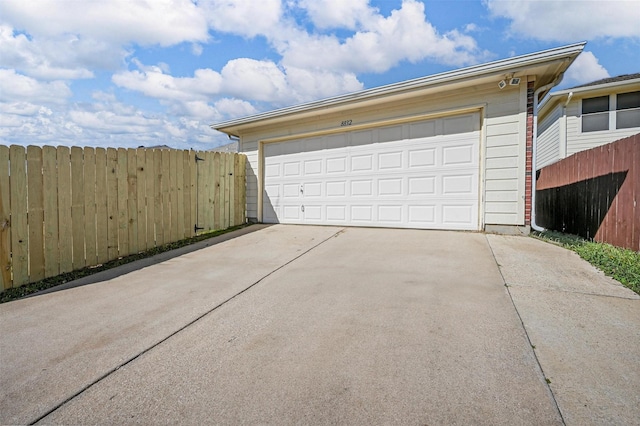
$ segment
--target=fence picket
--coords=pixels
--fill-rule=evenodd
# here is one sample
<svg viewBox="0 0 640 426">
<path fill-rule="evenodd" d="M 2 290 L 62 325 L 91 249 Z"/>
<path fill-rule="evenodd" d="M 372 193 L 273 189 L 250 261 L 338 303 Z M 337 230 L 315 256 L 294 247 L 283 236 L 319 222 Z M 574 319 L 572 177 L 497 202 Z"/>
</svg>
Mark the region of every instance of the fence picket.
<svg viewBox="0 0 640 426">
<path fill-rule="evenodd" d="M 162 163 L 161 170 L 161 184 L 162 216 L 163 238 L 163 245 L 169 243 L 171 240 L 171 210 L 170 187 L 170 151 L 164 148 L 161 152 Z"/>
<path fill-rule="evenodd" d="M 154 216 L 155 224 L 155 245 L 160 246 L 164 244 L 163 210 L 162 193 L 162 150 L 156 149 L 153 156 L 154 160 L 154 170 L 155 174 L 154 187 L 154 202 L 155 218 Z"/>
<path fill-rule="evenodd" d="M 56 148 L 46 145 L 43 149 L 43 192 L 44 198 L 43 202 L 44 212 L 44 244 L 45 276 L 49 277 L 58 275 L 60 272 L 59 232 L 58 207 L 58 183 L 57 152 Z"/>
<path fill-rule="evenodd" d="M 71 147 L 71 181 L 72 197 L 71 214 L 72 236 L 72 269 L 79 269 L 85 266 L 86 257 L 85 248 L 85 238 L 84 227 L 85 223 L 84 212 L 84 171 L 83 169 L 84 155 L 83 149 L 76 147 Z"/>
<path fill-rule="evenodd" d="M 21 285 L 29 282 L 28 273 L 28 228 L 27 224 L 26 157 L 25 147 L 13 145 L 10 148 L 10 179 L 11 227 L 11 246 L 13 278 L 14 285 Z"/>
<path fill-rule="evenodd" d="M 232 165 L 231 156 L 232 154 L 228 153 L 224 153 L 225 160 L 224 177 L 224 197 L 225 201 L 224 210 L 224 218 L 223 229 L 230 227 L 230 196 L 231 182 L 230 178 L 232 174 Z"/>
<path fill-rule="evenodd" d="M 193 227 L 193 223 L 191 223 L 191 202 L 190 179 L 190 155 L 191 151 L 183 151 L 181 161 L 182 161 L 183 181 L 183 212 L 182 232 L 183 238 L 189 238 L 191 235 L 191 230 Z"/>
<path fill-rule="evenodd" d="M 155 157 L 154 150 L 146 150 L 145 155 L 146 168 L 145 171 L 145 185 L 146 201 L 145 201 L 147 217 L 147 224 L 145 248 L 148 250 L 156 246 L 155 223 L 155 194 L 156 196 L 155 187 L 156 179 L 154 157 Z"/>
<path fill-rule="evenodd" d="M 172 185 L 174 186 L 176 206 L 175 206 L 174 210 L 176 214 L 175 220 L 172 220 L 172 226 L 175 226 L 174 241 L 178 241 L 184 238 L 183 225 L 184 208 L 183 185 L 184 185 L 183 160 L 182 152 L 178 151 L 172 151 L 175 161 L 175 168 L 172 180 Z"/>
<path fill-rule="evenodd" d="M 96 163 L 95 150 L 92 148 L 84 148 L 83 176 L 84 184 L 84 217 L 85 249 L 86 257 L 85 262 L 88 267 L 98 263 L 96 241 L 97 241 L 96 226 Z"/>
<path fill-rule="evenodd" d="M 0 239 L 0 291 L 12 287 L 11 270 L 10 245 L 11 242 L 10 237 L 10 198 L 9 175 L 9 148 L 5 146 L 0 146 Z"/>
<path fill-rule="evenodd" d="M 109 217 L 108 175 L 113 174 L 108 170 L 107 155 L 107 150 L 102 148 L 96 148 L 96 229 L 97 251 L 98 263 L 103 264 L 109 260 L 109 227 L 110 222 Z"/>
<path fill-rule="evenodd" d="M 197 186 L 197 170 L 194 158 L 195 158 L 195 151 L 189 151 L 190 177 L 190 194 L 191 204 L 190 211 L 191 209 L 190 228 L 191 236 L 196 236 L 196 231 L 194 226 L 197 221 L 196 217 L 197 213 L 196 208 L 197 198 L 197 194 L 196 190 Z"/>
<path fill-rule="evenodd" d="M 129 254 L 135 254 L 139 252 L 138 243 L 138 226 L 137 199 L 138 193 L 137 184 L 138 186 L 136 168 L 137 170 L 137 160 L 136 151 L 133 149 L 127 149 L 127 208 L 128 218 L 127 229 L 129 245 Z"/>
<path fill-rule="evenodd" d="M 178 189 L 176 184 L 177 164 L 177 150 L 167 150 L 169 157 L 169 177 L 168 182 L 170 206 L 170 241 L 176 241 L 179 239 L 178 234 Z"/>
<path fill-rule="evenodd" d="M 147 249 L 146 240 L 147 242 L 146 203 L 146 162 L 145 149 L 140 148 L 135 151 L 136 159 L 136 188 L 137 192 L 136 199 L 137 243 L 137 251 L 143 251 Z"/>
<path fill-rule="evenodd" d="M 44 263 L 44 230 L 43 226 L 44 220 L 43 195 L 42 166 L 42 148 L 34 146 L 27 146 L 27 196 L 28 200 L 27 211 L 27 218 L 29 231 L 29 278 L 30 282 L 42 280 L 45 276 Z"/>
<path fill-rule="evenodd" d="M 213 186 L 214 190 L 213 197 L 213 229 L 221 229 L 221 225 L 222 221 L 221 216 L 222 212 L 221 208 L 222 202 L 220 187 L 220 172 L 219 174 L 220 166 L 220 152 L 216 152 L 212 154 L 211 178 L 211 182 Z"/>
<path fill-rule="evenodd" d="M 108 245 L 107 250 L 108 256 L 108 260 L 115 259 L 118 255 L 118 218 L 117 193 L 118 189 L 117 172 L 117 150 L 113 148 L 107 148 L 107 212 L 108 218 L 107 235 Z"/>
<path fill-rule="evenodd" d="M 118 167 L 116 172 L 117 176 L 117 207 L 118 247 L 118 256 L 125 256 L 129 254 L 129 247 L 128 232 L 127 228 L 128 224 L 128 203 L 127 198 L 128 192 L 127 171 L 127 150 L 123 148 L 119 148 L 117 151 L 117 163 Z"/>
<path fill-rule="evenodd" d="M 72 201 L 71 196 L 71 172 L 70 149 L 67 147 L 57 147 L 57 154 L 58 178 L 58 202 L 59 238 L 58 245 L 60 253 L 60 273 L 65 273 L 73 270 L 73 258 L 72 249 L 73 251 L 71 208 Z"/>
</svg>

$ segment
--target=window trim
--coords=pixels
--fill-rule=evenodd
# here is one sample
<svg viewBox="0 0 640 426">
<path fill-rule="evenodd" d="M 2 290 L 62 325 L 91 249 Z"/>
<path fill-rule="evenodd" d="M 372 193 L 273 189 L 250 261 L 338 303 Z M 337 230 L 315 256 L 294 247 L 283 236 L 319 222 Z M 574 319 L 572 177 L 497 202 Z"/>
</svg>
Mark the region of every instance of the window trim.
<svg viewBox="0 0 640 426">
<path fill-rule="evenodd" d="M 617 129 L 617 97 L 621 94 L 637 92 L 634 90 L 629 92 L 622 92 L 612 93 L 608 95 L 591 96 L 579 98 L 578 109 L 580 119 L 579 122 L 578 134 L 598 134 L 606 132 L 627 132 L 632 129 L 640 129 L 640 126 L 624 128 Z M 607 129 L 590 131 L 583 131 L 583 118 L 585 114 L 583 114 L 583 101 L 586 99 L 599 98 L 597 97 L 609 96 L 609 110 L 607 111 L 609 119 Z M 604 113 L 605 111 L 597 113 L 588 113 L 586 115 L 590 115 Z M 627 111 L 631 109 L 619 110 L 622 111 Z"/>
</svg>

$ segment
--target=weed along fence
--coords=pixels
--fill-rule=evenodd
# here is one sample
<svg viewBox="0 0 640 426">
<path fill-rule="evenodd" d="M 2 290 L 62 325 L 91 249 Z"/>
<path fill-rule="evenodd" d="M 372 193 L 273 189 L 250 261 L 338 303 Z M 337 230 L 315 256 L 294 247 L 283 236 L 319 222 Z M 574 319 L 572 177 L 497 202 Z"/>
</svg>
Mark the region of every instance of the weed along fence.
<svg viewBox="0 0 640 426">
<path fill-rule="evenodd" d="M 245 222 L 245 156 L 240 154 L 162 149 L 85 148 L 18 146 L 0 146 L 0 291 L 140 252 L 193 236 L 201 232 L 226 228 Z"/>
</svg>

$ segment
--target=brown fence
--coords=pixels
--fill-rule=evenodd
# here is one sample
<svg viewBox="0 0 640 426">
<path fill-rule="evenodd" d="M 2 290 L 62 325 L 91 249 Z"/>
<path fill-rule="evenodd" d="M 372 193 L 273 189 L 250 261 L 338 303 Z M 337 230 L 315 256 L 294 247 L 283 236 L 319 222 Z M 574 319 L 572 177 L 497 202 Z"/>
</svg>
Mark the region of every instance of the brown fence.
<svg viewBox="0 0 640 426">
<path fill-rule="evenodd" d="M 545 228 L 573 234 L 637 251 L 640 250 L 640 172 L 640 133 L 627 138 L 602 146 L 578 153 L 540 170 L 537 181 L 536 202 L 537 223 Z"/>
<path fill-rule="evenodd" d="M 198 232 L 231 227 L 245 222 L 245 156 L 241 154 L 186 151 L 163 149 L 84 148 L 19 146 L 0 146 L 0 291 L 74 270 L 94 265 L 193 236 Z"/>
</svg>

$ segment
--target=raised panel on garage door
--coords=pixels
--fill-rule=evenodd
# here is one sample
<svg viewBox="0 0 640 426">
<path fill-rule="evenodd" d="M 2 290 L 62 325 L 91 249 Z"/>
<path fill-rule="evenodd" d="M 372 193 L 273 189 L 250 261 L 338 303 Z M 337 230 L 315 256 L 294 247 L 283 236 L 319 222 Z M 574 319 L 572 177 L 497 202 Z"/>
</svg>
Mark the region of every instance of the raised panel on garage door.
<svg viewBox="0 0 640 426">
<path fill-rule="evenodd" d="M 446 229 L 478 230 L 479 226 L 479 136 L 480 119 L 478 113 L 473 113 L 411 123 L 342 133 L 333 135 L 263 145 L 264 164 L 263 179 L 263 221 L 269 223 L 294 223 Z"/>
</svg>

